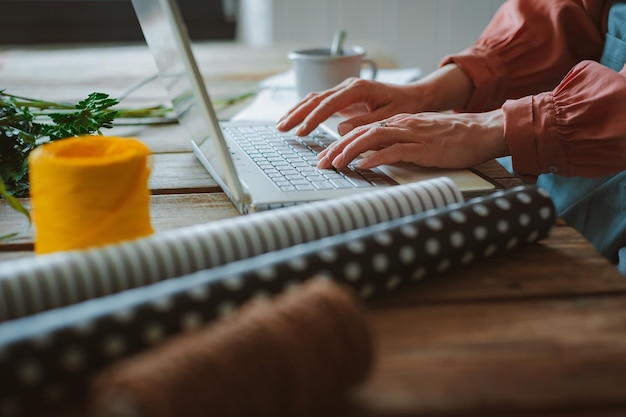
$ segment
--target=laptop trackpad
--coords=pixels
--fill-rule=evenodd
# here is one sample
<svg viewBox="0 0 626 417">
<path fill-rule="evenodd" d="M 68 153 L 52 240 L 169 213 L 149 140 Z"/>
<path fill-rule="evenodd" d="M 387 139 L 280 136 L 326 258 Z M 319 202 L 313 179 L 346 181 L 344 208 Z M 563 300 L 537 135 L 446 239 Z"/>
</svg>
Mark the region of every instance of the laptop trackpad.
<svg viewBox="0 0 626 417">
<path fill-rule="evenodd" d="M 391 165 L 382 165 L 377 168 L 390 177 L 399 184 L 403 184 L 435 178 L 440 177 L 449 177 L 456 184 L 460 191 L 483 191 L 495 189 L 495 185 L 473 171 L 469 169 L 451 169 L 429 168 L 420 167 L 414 164 L 402 162 Z"/>
</svg>

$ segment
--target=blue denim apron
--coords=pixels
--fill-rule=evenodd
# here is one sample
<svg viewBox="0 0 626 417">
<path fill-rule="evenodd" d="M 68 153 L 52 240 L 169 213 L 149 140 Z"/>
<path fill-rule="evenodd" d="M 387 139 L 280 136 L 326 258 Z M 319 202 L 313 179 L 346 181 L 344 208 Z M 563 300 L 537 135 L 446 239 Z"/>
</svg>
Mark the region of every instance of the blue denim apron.
<svg viewBox="0 0 626 417">
<path fill-rule="evenodd" d="M 620 272 L 626 276 L 626 171 L 618 174 L 599 178 L 566 177 L 555 174 L 544 174 L 539 176 L 537 184 L 549 193 L 554 202 L 558 215 L 588 239 L 598 251 L 618 266 Z M 619 72 L 626 62 L 626 0 L 618 0 L 613 2 L 609 13 L 608 32 L 601 60 L 601 64 Z M 501 162 L 510 170 L 510 158 Z M 626 141 L 626 128 L 624 135 Z"/>
</svg>

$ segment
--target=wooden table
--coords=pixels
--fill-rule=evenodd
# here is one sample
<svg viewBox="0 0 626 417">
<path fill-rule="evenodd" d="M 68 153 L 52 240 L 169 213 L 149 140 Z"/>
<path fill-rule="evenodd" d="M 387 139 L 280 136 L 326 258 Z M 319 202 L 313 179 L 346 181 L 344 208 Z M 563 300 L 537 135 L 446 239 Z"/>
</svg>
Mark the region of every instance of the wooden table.
<svg viewBox="0 0 626 417">
<path fill-rule="evenodd" d="M 626 415 L 626 280 L 571 227 L 558 226 L 546 241 L 396 292 L 369 305 L 368 311 L 377 344 L 377 364 L 368 382 L 350 397 L 342 416 L 471 416 L 614 417 Z M 92 48 L 5 48 L 0 51 L 0 87 L 14 94 L 59 100 L 77 100 L 96 90 L 117 96 L 130 85 L 154 74 L 155 68 L 143 44 Z M 191 153 L 186 134 L 176 125 L 156 127 L 122 127 L 114 129 L 113 134 L 134 135 L 147 142 L 155 153 L 154 169 L 150 185 L 152 192 L 152 219 L 156 232 L 231 217 L 239 214 Z M 199 62 L 210 88 L 223 96 L 253 91 L 260 79 L 290 67 L 285 55 L 289 47 L 255 51 L 234 43 L 197 44 Z M 4 200 L 0 201 L 0 235 L 15 231 L 20 233 L 18 237 L 0 242 L 0 262 L 19 257 L 32 256 L 32 233 L 25 219 L 10 209 Z M 166 99 L 161 85 L 154 83 L 132 95 L 125 106 L 160 103 Z M 492 161 L 477 168 L 508 186 L 520 182 Z M 220 117 L 227 118 L 239 108 L 220 109 Z M 30 200 L 21 199 L 27 207 Z"/>
</svg>

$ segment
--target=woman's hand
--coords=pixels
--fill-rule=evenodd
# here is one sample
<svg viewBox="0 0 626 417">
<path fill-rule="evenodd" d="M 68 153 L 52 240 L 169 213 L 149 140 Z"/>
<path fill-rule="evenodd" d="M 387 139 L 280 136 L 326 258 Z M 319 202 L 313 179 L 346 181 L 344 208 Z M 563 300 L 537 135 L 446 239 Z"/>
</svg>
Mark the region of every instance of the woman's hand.
<svg viewBox="0 0 626 417">
<path fill-rule="evenodd" d="M 339 133 L 344 135 L 356 127 L 373 123 L 401 113 L 417 113 L 427 111 L 439 111 L 464 108 L 473 91 L 473 84 L 464 72 L 455 64 L 447 64 L 417 82 L 405 85 L 386 84 L 374 81 L 355 78 L 348 79 L 332 89 L 323 92 L 311 93 L 295 106 L 277 122 L 277 128 L 282 131 L 288 131 L 300 124 L 296 134 L 303 136 L 309 134 L 320 124 L 336 113 L 348 118 L 338 126 Z"/>
<path fill-rule="evenodd" d="M 323 168 L 344 168 L 360 155 L 367 152 L 364 158 L 356 163 L 360 168 L 369 169 L 380 165 L 403 161 L 427 167 L 452 168 L 465 168 L 477 165 L 493 158 L 508 155 L 508 148 L 503 138 L 504 130 L 502 109 L 486 113 L 436 113 L 398 114 L 383 121 L 372 123 L 355 128 L 339 140 L 320 153 L 318 167 Z"/>
<path fill-rule="evenodd" d="M 332 89 L 322 92 L 309 93 L 305 98 L 278 121 L 277 128 L 282 131 L 287 131 L 300 124 L 296 134 L 301 135 L 306 135 L 313 131 L 316 127 L 330 117 L 337 113 L 348 119 L 339 125 L 339 131 L 342 135 L 355 127 L 374 122 L 391 116 L 395 114 L 420 111 L 419 98 L 414 95 L 410 86 L 405 86 L 386 84 L 374 81 L 356 78 L 349 78 Z"/>
</svg>

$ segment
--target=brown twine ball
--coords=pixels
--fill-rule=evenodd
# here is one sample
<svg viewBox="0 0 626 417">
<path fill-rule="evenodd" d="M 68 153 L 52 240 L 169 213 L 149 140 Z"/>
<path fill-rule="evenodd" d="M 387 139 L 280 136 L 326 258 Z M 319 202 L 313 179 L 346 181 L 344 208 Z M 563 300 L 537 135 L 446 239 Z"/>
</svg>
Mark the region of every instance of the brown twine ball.
<svg viewBox="0 0 626 417">
<path fill-rule="evenodd" d="M 365 379 L 371 367 L 373 355 L 372 337 L 361 306 L 350 291 L 327 280 L 314 279 L 269 301 L 252 301 L 234 313 L 198 331 L 174 337 L 160 346 L 114 365 L 99 375 L 92 387 L 91 403 L 94 417 L 144 417 L 199 416 L 234 417 L 238 416 L 307 417 L 336 406 L 349 389 Z"/>
</svg>

